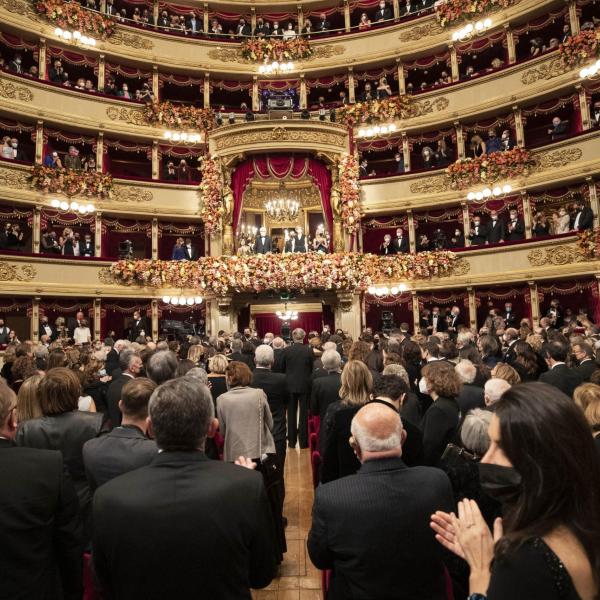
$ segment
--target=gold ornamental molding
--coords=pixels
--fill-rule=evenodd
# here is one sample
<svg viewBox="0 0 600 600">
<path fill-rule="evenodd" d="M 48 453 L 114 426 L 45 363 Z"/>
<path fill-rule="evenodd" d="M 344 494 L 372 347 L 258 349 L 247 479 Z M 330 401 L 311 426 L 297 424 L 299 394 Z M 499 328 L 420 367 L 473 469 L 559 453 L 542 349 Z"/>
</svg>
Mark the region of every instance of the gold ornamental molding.
<svg viewBox="0 0 600 600">
<path fill-rule="evenodd" d="M 313 52 L 311 56 L 305 59 L 296 61 L 300 64 L 313 61 L 317 59 L 324 59 L 342 55 L 346 52 L 346 47 L 341 44 L 332 44 L 316 45 L 312 46 Z M 236 58 L 234 62 L 249 64 L 256 62 L 251 59 L 243 57 L 239 48 L 233 56 L 230 48 L 220 47 L 208 51 L 208 58 L 218 61 L 232 63 L 232 58 Z"/>
<path fill-rule="evenodd" d="M 573 162 L 580 160 L 584 154 L 580 148 L 576 147 L 574 148 L 565 148 L 543 152 L 535 156 L 538 170 L 542 171 L 561 168 Z"/>
<path fill-rule="evenodd" d="M 30 2 L 26 2 L 22 0 L 0 0 L 0 7 L 5 9 L 9 12 L 18 14 L 26 16 L 30 18 L 36 18 L 37 16 L 33 10 L 31 6 Z"/>
<path fill-rule="evenodd" d="M 20 169 L 15 169 L 3 167 L 0 167 L 0 186 L 19 189 L 28 188 L 29 186 L 29 180 L 30 176 L 29 171 L 24 171 Z"/>
<path fill-rule="evenodd" d="M 37 275 L 37 270 L 33 266 L 28 264 L 16 266 L 3 261 L 0 264 L 0 282 L 16 281 L 27 282 L 33 280 Z"/>
<path fill-rule="evenodd" d="M 442 272 L 439 277 L 448 277 L 452 276 L 455 277 L 467 275 L 471 271 L 471 266 L 469 260 L 462 257 L 452 263 L 451 268 L 446 272 Z"/>
<path fill-rule="evenodd" d="M 115 280 L 110 267 L 103 267 L 98 270 L 97 276 L 99 282 L 108 285 L 115 284 Z"/>
<path fill-rule="evenodd" d="M 247 133 L 217 140 L 216 145 L 217 150 L 222 150 L 237 146 L 267 141 L 277 142 L 284 141 L 290 141 L 317 144 L 324 144 L 343 145 L 345 136 L 338 135 L 330 133 L 298 130 L 289 130 L 284 127 L 274 127 L 272 130 L 267 132 L 263 131 Z"/>
<path fill-rule="evenodd" d="M 106 114 L 109 119 L 113 121 L 121 121 L 132 125 L 143 126 L 147 125 L 144 116 L 143 110 L 139 109 L 120 107 L 110 107 L 106 109 Z"/>
<path fill-rule="evenodd" d="M 444 30 L 434 17 L 432 20 L 424 24 L 415 26 L 401 33 L 399 37 L 401 42 L 415 42 L 420 40 L 425 37 L 441 34 Z"/>
<path fill-rule="evenodd" d="M 409 113 L 407 118 L 414 118 L 419 117 L 436 112 L 440 112 L 447 109 L 450 103 L 449 99 L 443 96 L 435 98 L 423 100 L 418 102 L 411 103 L 409 109 Z"/>
<path fill-rule="evenodd" d="M 549 80 L 564 74 L 568 70 L 560 57 L 556 57 L 547 63 L 543 63 L 534 68 L 526 70 L 521 76 L 521 82 L 525 85 L 530 85 L 540 81 Z"/>
<path fill-rule="evenodd" d="M 0 80 L 0 97 L 16 100 L 23 102 L 29 102 L 33 101 L 34 96 L 32 92 L 29 88 L 15 84 L 9 81 Z"/>
<path fill-rule="evenodd" d="M 414 194 L 420 194 L 439 193 L 449 191 L 451 188 L 449 179 L 443 173 L 442 175 L 423 178 L 410 184 L 410 192 Z"/>
<path fill-rule="evenodd" d="M 128 186 L 116 185 L 113 191 L 112 199 L 124 203 L 148 203 L 153 201 L 153 194 L 151 191 L 135 186 Z"/>
<path fill-rule="evenodd" d="M 527 257 L 529 262 L 532 266 L 539 267 L 547 265 L 551 265 L 560 266 L 580 262 L 584 262 L 584 257 L 580 254 L 575 246 L 556 246 L 551 248 L 537 248 L 530 251 Z"/>
<path fill-rule="evenodd" d="M 125 46 L 140 50 L 151 50 L 155 47 L 153 42 L 139 35 L 123 31 L 118 30 L 106 40 L 110 44 L 120 46 Z"/>
</svg>

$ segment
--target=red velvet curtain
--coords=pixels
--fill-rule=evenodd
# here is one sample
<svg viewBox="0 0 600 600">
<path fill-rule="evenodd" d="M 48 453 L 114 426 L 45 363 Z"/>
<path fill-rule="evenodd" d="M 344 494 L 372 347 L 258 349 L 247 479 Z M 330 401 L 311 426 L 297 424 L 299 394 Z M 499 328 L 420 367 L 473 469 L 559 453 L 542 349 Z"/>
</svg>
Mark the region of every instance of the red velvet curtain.
<svg viewBox="0 0 600 600">
<path fill-rule="evenodd" d="M 487 290 L 476 290 L 477 314 L 477 324 L 478 328 L 482 327 L 492 307 L 502 312 L 506 302 L 511 302 L 513 306 L 513 313 L 518 320 L 532 317 L 531 310 L 530 292 L 528 287 L 521 287 L 509 288 L 491 288 Z"/>
<path fill-rule="evenodd" d="M 233 226 L 234 234 L 236 233 L 242 209 L 243 194 L 250 180 L 254 176 L 253 161 L 249 159 L 238 164 L 232 176 L 232 190 L 234 197 Z"/>
<path fill-rule="evenodd" d="M 374 304 L 366 303 L 365 308 L 366 326 L 371 328 L 375 331 L 380 331 L 382 323 L 382 311 L 388 311 L 393 313 L 395 327 L 399 327 L 403 323 L 408 323 L 411 332 L 413 329 L 413 319 L 412 304 L 409 302 L 390 306 L 386 306 Z"/>
<path fill-rule="evenodd" d="M 319 190 L 321 198 L 323 210 L 330 238 L 330 251 L 333 251 L 333 212 L 330 199 L 331 189 L 331 176 L 329 171 L 325 165 L 321 162 L 311 158 L 309 162 L 308 172 L 317 186 Z"/>
<path fill-rule="evenodd" d="M 301 328 L 307 333 L 311 331 L 316 331 L 321 332 L 323 325 L 323 313 L 319 312 L 300 312 L 297 319 L 291 322 L 290 326 L 291 330 L 297 328 Z M 280 335 L 282 322 L 274 313 L 254 313 L 255 327 L 260 337 L 269 332 Z"/>
</svg>

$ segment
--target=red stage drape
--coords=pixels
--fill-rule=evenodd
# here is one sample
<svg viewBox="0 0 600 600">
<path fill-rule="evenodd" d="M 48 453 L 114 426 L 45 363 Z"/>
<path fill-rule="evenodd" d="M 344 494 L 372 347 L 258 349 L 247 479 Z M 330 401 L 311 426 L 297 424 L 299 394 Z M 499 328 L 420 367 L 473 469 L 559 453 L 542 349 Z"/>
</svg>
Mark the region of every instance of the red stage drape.
<svg viewBox="0 0 600 600">
<path fill-rule="evenodd" d="M 301 328 L 307 333 L 313 331 L 321 332 L 323 325 L 323 314 L 320 312 L 300 312 L 297 319 L 291 322 L 290 329 Z M 282 321 L 273 313 L 257 313 L 253 315 L 256 329 L 260 337 L 269 332 L 279 335 L 281 331 Z"/>
</svg>

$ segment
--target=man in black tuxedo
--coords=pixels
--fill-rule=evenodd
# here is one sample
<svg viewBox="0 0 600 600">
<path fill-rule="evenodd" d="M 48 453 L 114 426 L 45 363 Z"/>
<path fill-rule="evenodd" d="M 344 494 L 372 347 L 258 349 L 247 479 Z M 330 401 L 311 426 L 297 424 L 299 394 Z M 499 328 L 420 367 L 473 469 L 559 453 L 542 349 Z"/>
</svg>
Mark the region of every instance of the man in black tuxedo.
<svg viewBox="0 0 600 600">
<path fill-rule="evenodd" d="M 242 353 L 243 346 L 244 342 L 240 338 L 236 338 L 231 341 L 231 349 L 232 351 L 227 357 L 229 361 L 233 361 L 242 362 L 246 364 L 252 371 L 255 367 L 254 362 L 251 356 L 247 354 Z"/>
<path fill-rule="evenodd" d="M 270 37 L 282 38 L 283 34 L 283 30 L 278 21 L 273 21 L 273 26 L 270 33 Z"/>
<path fill-rule="evenodd" d="M 554 117 L 552 120 L 552 126 L 548 129 L 548 133 L 551 137 L 552 141 L 559 140 L 565 138 L 568 134 L 568 121 L 562 121 L 560 117 Z"/>
<path fill-rule="evenodd" d="M 118 406 L 122 414 L 121 425 L 106 434 L 87 441 L 83 447 L 83 460 L 88 482 L 92 491 L 114 478 L 132 470 L 148 465 L 157 453 L 158 449 L 155 442 L 147 437 L 147 426 L 148 402 L 157 385 L 145 376 L 133 379 L 129 379 L 122 388 Z"/>
<path fill-rule="evenodd" d="M 105 597 L 144 600 L 152 598 L 250 598 L 250 588 L 263 588 L 271 582 L 276 570 L 273 521 L 261 474 L 249 468 L 207 458 L 204 452 L 206 439 L 215 435 L 219 424 L 214 417 L 214 404 L 209 390 L 205 385 L 187 378 L 180 378 L 163 383 L 153 394 L 149 407 L 149 428 L 160 451 L 149 465 L 117 477 L 99 488 L 94 495 L 92 552 L 94 568 Z M 243 458 L 240 464 L 249 465 L 250 459 Z"/>
<path fill-rule="evenodd" d="M 513 313 L 513 306 L 511 302 L 505 303 L 504 311 L 502 314 L 505 324 L 506 328 L 512 327 L 516 327 L 518 324 L 518 320 L 517 316 Z"/>
<path fill-rule="evenodd" d="M 593 346 L 586 342 L 573 344 L 572 348 L 572 352 L 578 364 L 573 370 L 581 377 L 584 382 L 589 382 L 592 375 L 599 367 L 594 358 Z"/>
<path fill-rule="evenodd" d="M 186 30 L 192 35 L 199 35 L 202 31 L 202 24 L 200 20 L 193 11 L 189 13 L 189 17 L 186 22 Z"/>
<path fill-rule="evenodd" d="M 81 311 L 77 311 L 75 318 L 71 317 L 68 320 L 68 327 L 69 337 L 72 338 L 74 337 L 74 332 L 77 327 L 82 326 L 84 319 L 84 313 Z"/>
<path fill-rule="evenodd" d="M 525 239 L 525 228 L 523 220 L 519 218 L 518 211 L 515 209 L 511 209 L 509 213 L 509 219 L 506 230 L 506 241 L 516 241 Z"/>
<path fill-rule="evenodd" d="M 590 229 L 593 227 L 593 221 L 594 217 L 592 209 L 579 199 L 575 204 L 576 212 L 573 224 L 572 229 L 576 231 L 582 231 Z"/>
<path fill-rule="evenodd" d="M 273 339 L 272 345 L 274 352 L 274 363 L 271 370 L 276 373 L 283 373 L 283 355 L 286 345 L 284 340 L 279 335 Z"/>
<path fill-rule="evenodd" d="M 136 310 L 133 315 L 133 322 L 130 328 L 129 333 L 129 341 L 135 341 L 140 335 L 147 336 L 151 334 L 147 326 L 147 321 L 146 317 L 142 317 L 140 312 Z"/>
<path fill-rule="evenodd" d="M 517 355 L 514 347 L 519 340 L 519 333 L 517 329 L 510 327 L 504 332 L 503 340 L 506 345 L 505 349 L 503 353 L 502 361 L 512 366 L 516 359 Z"/>
<path fill-rule="evenodd" d="M 188 260 L 198 260 L 198 252 L 196 247 L 192 243 L 192 239 L 188 237 L 189 238 L 185 238 L 184 246 Z"/>
<path fill-rule="evenodd" d="M 108 416 L 112 427 L 117 427 L 121 424 L 122 414 L 119 405 L 122 395 L 122 390 L 125 384 L 139 376 L 141 370 L 143 365 L 141 358 L 131 349 L 123 349 L 119 355 L 119 361 L 120 375 L 112 380 L 108 388 L 106 398 Z"/>
<path fill-rule="evenodd" d="M 459 328 L 464 325 L 460 312 L 460 308 L 456 305 L 452 307 L 447 323 L 447 330 L 451 336 L 455 338 Z"/>
<path fill-rule="evenodd" d="M 404 235 L 402 228 L 398 228 L 396 231 L 396 236 L 393 241 L 393 245 L 396 253 L 409 253 L 409 242 L 408 237 Z"/>
<path fill-rule="evenodd" d="M 487 231 L 487 239 L 486 241 L 490 244 L 497 243 L 503 243 L 506 235 L 504 223 L 498 219 L 497 211 L 493 210 L 490 214 L 490 220 L 488 224 Z"/>
<path fill-rule="evenodd" d="M 83 593 L 83 537 L 77 496 L 72 483 L 65 471 L 61 452 L 15 446 L 17 427 L 17 399 L 15 393 L 3 383 L 0 387 L 0 471 L 3 475 L 0 490 L 0 535 L 2 542 L 0 553 L 0 568 L 2 573 L 1 596 L 8 599 L 41 599 L 60 598 L 66 600 L 80 600 Z"/>
<path fill-rule="evenodd" d="M 357 473 L 319 486 L 315 491 L 311 528 L 307 543 L 310 558 L 318 569 L 333 569 L 328 599 L 339 600 L 356 597 L 373 598 L 390 598 L 390 590 L 395 590 L 395 598 L 426 598 L 430 600 L 446 599 L 443 552 L 429 527 L 430 516 L 437 511 L 452 512 L 454 504 L 450 482 L 446 474 L 438 469 L 419 466 L 408 468 L 402 458 L 402 443 L 407 438 L 397 410 L 387 402 L 377 401 L 368 404 L 359 410 L 351 423 L 352 445 L 362 466 Z M 394 508 L 401 497 L 402 511 Z"/>
<path fill-rule="evenodd" d="M 255 254 L 266 254 L 272 252 L 272 240 L 271 236 L 268 236 L 266 227 L 261 226 L 259 230 L 259 234 L 256 238 L 254 248 Z"/>
<path fill-rule="evenodd" d="M 379 248 L 379 254 L 385 256 L 397 254 L 390 234 L 385 234 L 383 242 Z"/>
<path fill-rule="evenodd" d="M 296 241 L 297 247 L 299 252 L 307 252 L 307 243 L 306 236 L 304 235 L 302 227 L 295 227 L 296 235 Z"/>
<path fill-rule="evenodd" d="M 305 331 L 299 327 L 292 331 L 292 344 L 284 350 L 282 364 L 285 375 L 290 396 L 288 408 L 288 441 L 290 448 L 295 448 L 298 437 L 301 449 L 308 447 L 308 399 L 310 394 L 314 357 L 312 350 L 309 346 L 304 345 Z"/>
<path fill-rule="evenodd" d="M 245 19 L 241 17 L 236 28 L 236 35 L 240 37 L 247 37 L 251 36 L 251 30 L 250 25 L 246 24 Z"/>
<path fill-rule="evenodd" d="M 171 27 L 170 26 L 170 22 L 167 11 L 162 11 L 157 23 L 158 27 L 167 28 Z"/>
<path fill-rule="evenodd" d="M 552 385 L 557 388 L 570 397 L 572 397 L 575 389 L 584 381 L 582 375 L 577 371 L 566 366 L 568 347 L 559 340 L 543 343 L 541 352 L 549 369 L 539 376 L 539 381 L 545 383 Z"/>
<path fill-rule="evenodd" d="M 440 313 L 440 309 L 438 306 L 434 306 L 427 320 L 427 332 L 429 335 L 434 334 L 438 332 L 442 332 L 446 330 L 446 322 L 444 316 Z"/>
<path fill-rule="evenodd" d="M 269 27 L 267 22 L 266 24 L 261 16 L 257 18 L 256 26 L 253 33 L 254 37 L 265 37 L 269 35 Z"/>
<path fill-rule="evenodd" d="M 87 233 L 84 235 L 84 239 L 79 241 L 79 255 L 82 256 L 93 257 L 95 254 L 94 242 L 92 238 L 91 234 Z"/>
<path fill-rule="evenodd" d="M 38 331 L 40 338 L 43 334 L 49 336 L 50 341 L 54 341 L 57 337 L 57 333 L 54 327 L 50 324 L 47 316 L 41 316 Z"/>
<path fill-rule="evenodd" d="M 546 315 L 550 320 L 552 328 L 559 329 L 564 325 L 564 320 L 563 311 L 558 299 L 552 298 L 550 303 L 550 307 L 547 312 Z"/>
<path fill-rule="evenodd" d="M 377 22 L 385 21 L 391 19 L 393 15 L 391 9 L 387 6 L 385 1 L 381 0 L 379 3 L 379 7 L 374 16 L 374 21 Z"/>
<path fill-rule="evenodd" d="M 5 323 L 4 318 L 0 317 L 0 345 L 6 345 L 8 344 L 10 340 L 9 335 L 11 330 L 10 329 Z"/>
<path fill-rule="evenodd" d="M 318 32 L 324 32 L 328 31 L 331 27 L 330 23 L 327 19 L 325 13 L 321 13 L 319 20 L 316 24 L 315 29 Z"/>
<path fill-rule="evenodd" d="M 488 230 L 481 222 L 481 219 L 479 215 L 475 215 L 473 219 L 473 226 L 468 237 L 471 242 L 472 247 L 473 246 L 483 245 L 487 242 Z"/>
<path fill-rule="evenodd" d="M 326 375 L 315 378 L 312 383 L 311 404 L 310 404 L 312 416 L 318 416 L 323 420 L 328 406 L 339 399 L 339 390 L 341 386 L 341 355 L 335 350 L 326 350 L 321 357 L 321 361 Z"/>
</svg>

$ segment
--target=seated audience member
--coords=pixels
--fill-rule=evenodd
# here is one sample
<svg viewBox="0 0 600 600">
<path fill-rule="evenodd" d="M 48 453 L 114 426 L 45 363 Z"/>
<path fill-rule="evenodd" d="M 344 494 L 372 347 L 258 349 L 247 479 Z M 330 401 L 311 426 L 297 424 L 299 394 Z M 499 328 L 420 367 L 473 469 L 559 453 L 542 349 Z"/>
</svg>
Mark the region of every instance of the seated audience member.
<svg viewBox="0 0 600 600">
<path fill-rule="evenodd" d="M 425 146 L 422 150 L 421 154 L 422 158 L 423 168 L 428 169 L 436 168 L 436 164 L 435 155 L 431 147 Z"/>
<path fill-rule="evenodd" d="M 361 13 L 359 21 L 358 26 L 359 31 L 364 31 L 370 29 L 371 25 L 371 21 L 368 17 L 367 13 Z"/>
<path fill-rule="evenodd" d="M 92 550 L 95 571 L 106 596 L 140 600 L 150 598 L 187 598 L 198 594 L 198 589 L 209 598 L 250 597 L 250 588 L 262 588 L 269 584 L 275 573 L 274 535 L 270 511 L 261 475 L 237 465 L 207 459 L 204 450 L 206 439 L 215 435 L 218 426 L 210 393 L 206 386 L 183 377 L 163 384 L 152 393 L 149 405 L 149 427 L 160 451 L 149 466 L 131 471 L 106 483 L 96 491 L 94 502 L 94 532 Z M 179 490 L 176 502 L 170 501 L 174 489 Z M 206 537 L 217 526 L 218 535 Z M 134 564 L 145 564 L 145 569 L 134 568 Z M 242 458 L 242 464 L 250 466 L 248 460 Z"/>
<path fill-rule="evenodd" d="M 3 540 L 2 563 L 2 595 L 7 598 L 62 598 L 69 600 L 81 599 L 83 592 L 83 540 L 77 495 L 63 463 L 67 461 L 58 450 L 18 447 L 15 443 L 18 425 L 17 396 L 3 383 L 0 387 L 0 467 L 4 480 L 0 493 L 0 532 Z"/>
<path fill-rule="evenodd" d="M 44 162 L 44 166 L 46 167 L 60 169 L 64 167 L 57 151 L 54 151 L 46 155 Z"/>
<path fill-rule="evenodd" d="M 383 242 L 379 249 L 379 255 L 392 255 L 397 253 L 391 239 L 391 234 L 385 234 Z"/>
<path fill-rule="evenodd" d="M 357 459 L 348 443 L 350 424 L 354 416 L 363 405 L 369 401 L 373 385 L 373 376 L 364 362 L 357 360 L 350 360 L 344 367 L 341 376 L 341 385 L 339 393 L 340 400 L 331 403 L 328 407 L 321 426 L 323 430 L 321 449 L 323 460 L 321 472 L 321 481 L 325 483 L 355 473 L 359 466 Z"/>
<path fill-rule="evenodd" d="M 535 237 L 541 237 L 546 236 L 550 234 L 550 225 L 544 212 L 538 212 L 534 215 L 533 222 L 532 232 Z"/>
<path fill-rule="evenodd" d="M 553 213 L 552 217 L 553 223 L 553 233 L 558 235 L 559 234 L 568 233 L 570 230 L 570 217 L 568 213 L 566 208 L 564 206 L 559 208 L 557 213 Z"/>
<path fill-rule="evenodd" d="M 560 117 L 557 116 L 552 119 L 552 126 L 548 130 L 548 135 L 550 135 L 552 141 L 559 140 L 565 138 L 568 134 L 568 122 L 562 121 Z"/>
<path fill-rule="evenodd" d="M 471 242 L 471 246 L 483 245 L 487 242 L 488 232 L 488 228 L 481 223 L 481 217 L 478 215 L 474 215 L 473 220 L 473 225 L 468 237 Z"/>
<path fill-rule="evenodd" d="M 321 569 L 333 569 L 328 597 L 341 600 L 359 596 L 366 598 L 387 598 L 393 589 L 395 598 L 418 598 L 441 599 L 446 597 L 442 554 L 435 549 L 435 541 L 425 525 L 436 503 L 442 502 L 449 511 L 453 510 L 452 492 L 447 476 L 439 470 L 426 467 L 407 468 L 402 458 L 402 445 L 406 437 L 399 415 L 393 407 L 378 402 L 368 404 L 360 409 L 352 420 L 350 441 L 361 465 L 357 473 L 318 487 L 315 494 L 312 523 L 307 542 L 309 555 L 314 565 Z M 400 499 L 402 497 L 402 510 L 390 510 Z"/>
<path fill-rule="evenodd" d="M 581 384 L 584 380 L 581 373 L 569 367 L 565 364 L 567 359 L 568 351 L 568 346 L 559 340 L 545 342 L 542 348 L 542 354 L 548 366 L 548 371 L 540 375 L 539 381 L 554 386 L 571 398 L 575 388 Z"/>
<path fill-rule="evenodd" d="M 525 228 L 523 220 L 519 218 L 518 210 L 512 208 L 509 212 L 509 220 L 507 224 L 506 230 L 506 234 L 505 241 L 516 241 L 525 239 Z"/>
<path fill-rule="evenodd" d="M 511 384 L 503 379 L 492 377 L 485 382 L 484 389 L 484 399 L 486 407 L 491 407 L 500 400 L 505 391 L 511 388 Z"/>
<path fill-rule="evenodd" d="M 432 526 L 439 542 L 449 550 L 466 559 L 470 567 L 469 590 L 472 598 L 482 595 L 490 600 L 504 598 L 543 598 L 549 600 L 564 598 L 595 598 L 598 592 L 598 538 L 594 529 L 600 521 L 600 504 L 597 500 L 597 491 L 600 487 L 600 465 L 589 427 L 579 409 L 572 400 L 550 386 L 538 383 L 529 383 L 512 388 L 498 403 L 489 428 L 491 444 L 479 467 L 480 482 L 484 491 L 503 503 L 503 521 L 494 522 L 495 537 L 491 533 L 475 500 L 464 500 L 459 505 L 458 517 L 439 510 L 432 517 Z"/>
<path fill-rule="evenodd" d="M 87 441 L 83 447 L 83 458 L 87 480 L 93 493 L 100 486 L 112 479 L 129 471 L 148 465 L 157 454 L 158 450 L 155 442 L 147 437 L 147 414 L 148 402 L 152 393 L 156 388 L 156 384 L 147 378 L 137 378 L 129 381 L 123 386 L 119 403 L 119 408 L 122 414 L 121 425 L 104 435 Z"/>
<path fill-rule="evenodd" d="M 572 228 L 575 231 L 582 231 L 592 229 L 593 225 L 593 219 L 594 217 L 592 209 L 581 200 L 577 200 L 575 203 L 575 216 Z"/>
<path fill-rule="evenodd" d="M 486 154 L 490 154 L 494 152 L 497 152 L 501 150 L 501 141 L 496 135 L 496 131 L 491 128 L 488 132 L 488 138 L 486 142 Z"/>
<path fill-rule="evenodd" d="M 503 151 L 511 150 L 515 148 L 516 144 L 512 137 L 510 130 L 503 130 L 500 141 L 500 150 Z"/>
</svg>

